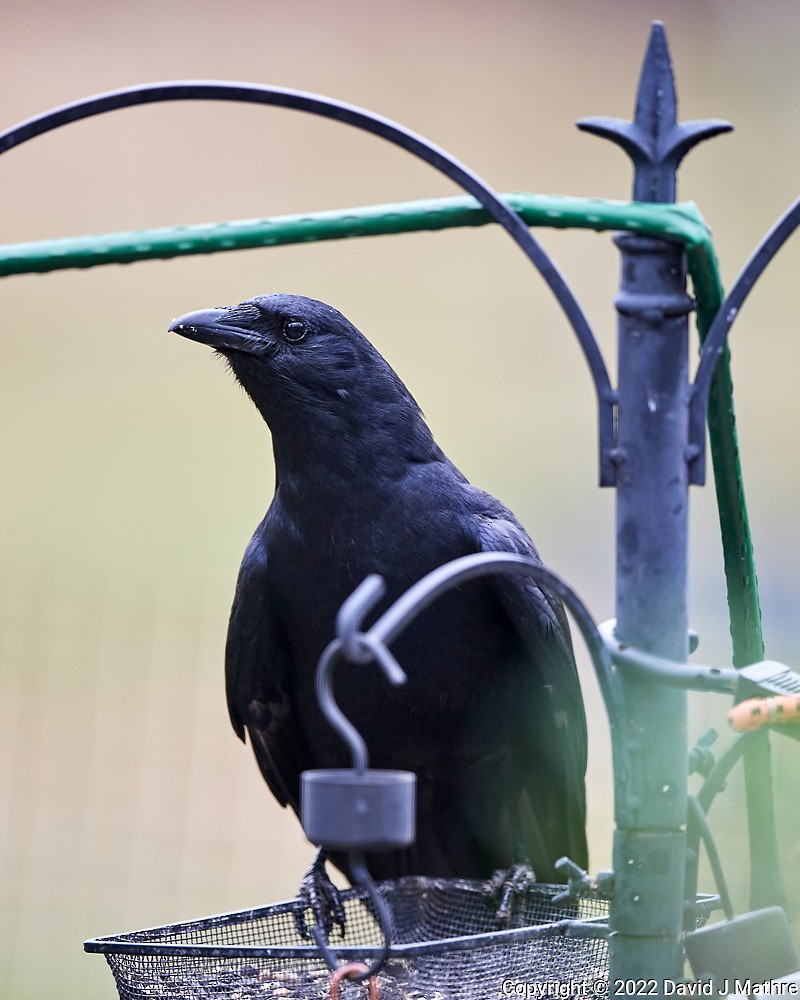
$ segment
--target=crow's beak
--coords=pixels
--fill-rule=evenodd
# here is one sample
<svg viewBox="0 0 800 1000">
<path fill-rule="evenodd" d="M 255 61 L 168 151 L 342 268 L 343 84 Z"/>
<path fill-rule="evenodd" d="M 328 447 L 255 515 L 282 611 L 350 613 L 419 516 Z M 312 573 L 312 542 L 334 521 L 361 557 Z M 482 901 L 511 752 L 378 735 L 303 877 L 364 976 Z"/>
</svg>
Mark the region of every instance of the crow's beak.
<svg viewBox="0 0 800 1000">
<path fill-rule="evenodd" d="M 189 313 L 175 319 L 169 327 L 169 332 L 173 332 L 192 340 L 208 345 L 221 351 L 234 350 L 257 353 L 260 342 L 258 337 L 253 332 L 228 321 L 229 311 L 225 309 L 207 309 Z"/>
</svg>

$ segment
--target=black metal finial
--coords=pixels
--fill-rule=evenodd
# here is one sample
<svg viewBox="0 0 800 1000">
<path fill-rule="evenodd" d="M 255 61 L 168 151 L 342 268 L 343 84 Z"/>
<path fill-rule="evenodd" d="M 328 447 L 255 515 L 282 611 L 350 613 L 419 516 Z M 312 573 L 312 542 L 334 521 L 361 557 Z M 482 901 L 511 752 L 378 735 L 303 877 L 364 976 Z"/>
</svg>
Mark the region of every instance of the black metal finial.
<svg viewBox="0 0 800 1000">
<path fill-rule="evenodd" d="M 712 119 L 677 123 L 677 101 L 671 60 L 663 24 L 656 20 L 652 26 L 638 87 L 635 117 L 633 122 L 607 117 L 584 118 L 576 124 L 580 129 L 606 138 L 620 145 L 634 162 L 633 200 L 643 202 L 674 202 L 676 194 L 676 171 L 683 157 L 693 146 L 706 139 L 731 130 L 733 126 L 725 121 Z"/>
</svg>

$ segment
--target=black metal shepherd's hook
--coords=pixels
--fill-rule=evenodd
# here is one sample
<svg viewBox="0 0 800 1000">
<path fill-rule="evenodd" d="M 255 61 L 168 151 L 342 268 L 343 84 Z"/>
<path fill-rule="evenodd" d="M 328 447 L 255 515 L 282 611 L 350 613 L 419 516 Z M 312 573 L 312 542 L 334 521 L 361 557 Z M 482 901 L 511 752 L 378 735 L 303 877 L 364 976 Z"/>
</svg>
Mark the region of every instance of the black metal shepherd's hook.
<svg viewBox="0 0 800 1000">
<path fill-rule="evenodd" d="M 610 653 L 586 607 L 571 588 L 555 573 L 526 556 L 500 552 L 484 552 L 460 557 L 433 570 L 397 599 L 365 632 L 362 623 L 386 592 L 384 580 L 378 575 L 367 576 L 343 604 L 336 618 L 336 637 L 324 650 L 317 667 L 316 694 L 323 714 L 350 750 L 354 770 L 307 771 L 302 775 L 301 820 L 308 839 L 321 846 L 348 850 L 352 879 L 366 891 L 384 939 L 384 946 L 369 968 L 352 976 L 364 980 L 378 971 L 389 954 L 393 932 L 392 916 L 365 866 L 364 850 L 401 848 L 413 842 L 414 775 L 403 771 L 369 770 L 367 746 L 357 730 L 340 709 L 333 694 L 333 671 L 342 658 L 354 663 L 377 662 L 392 685 L 404 684 L 406 675 L 387 646 L 429 605 L 453 587 L 470 580 L 494 574 L 523 575 L 557 594 L 567 605 L 586 643 L 608 711 L 612 734 L 612 752 L 623 769 L 625 752 L 615 735 L 619 732 L 619 710 L 616 681 Z M 338 960 L 318 925 L 310 931 L 331 970 L 335 968 Z"/>
</svg>

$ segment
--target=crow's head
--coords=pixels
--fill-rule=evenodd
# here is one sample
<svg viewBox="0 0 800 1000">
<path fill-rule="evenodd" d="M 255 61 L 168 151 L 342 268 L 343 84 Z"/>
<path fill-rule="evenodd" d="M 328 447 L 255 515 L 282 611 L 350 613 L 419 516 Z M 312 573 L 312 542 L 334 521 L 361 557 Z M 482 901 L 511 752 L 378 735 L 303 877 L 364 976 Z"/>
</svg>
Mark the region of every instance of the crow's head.
<svg viewBox="0 0 800 1000">
<path fill-rule="evenodd" d="M 271 402 L 309 404 L 313 407 L 338 399 L 345 401 L 353 394 L 383 395 L 388 390 L 402 386 L 398 377 L 362 334 L 339 312 L 323 302 L 297 295 L 273 294 L 254 298 L 232 307 L 202 310 L 179 317 L 169 327 L 170 331 L 212 347 L 225 357 L 237 378 L 263 412 L 265 403 L 272 410 Z"/>
<path fill-rule="evenodd" d="M 291 440 L 307 433 L 344 432 L 351 436 L 371 431 L 418 438 L 420 428 L 411 429 L 409 425 L 423 424 L 418 406 L 400 379 L 367 339 L 338 311 L 321 301 L 289 294 L 271 294 L 250 299 L 236 306 L 198 311 L 176 318 L 168 330 L 214 348 L 225 359 L 270 426 L 277 443 L 289 448 Z"/>
</svg>

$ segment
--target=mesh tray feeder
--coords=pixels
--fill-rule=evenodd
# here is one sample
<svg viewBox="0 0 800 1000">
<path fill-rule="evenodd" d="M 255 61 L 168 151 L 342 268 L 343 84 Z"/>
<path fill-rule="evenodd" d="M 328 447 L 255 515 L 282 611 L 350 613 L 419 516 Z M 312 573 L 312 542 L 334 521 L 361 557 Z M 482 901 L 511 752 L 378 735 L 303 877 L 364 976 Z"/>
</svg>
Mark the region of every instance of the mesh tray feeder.
<svg viewBox="0 0 800 1000">
<path fill-rule="evenodd" d="M 571 995 L 593 996 L 592 983 L 608 978 L 607 902 L 592 897 L 558 907 L 552 900 L 564 887 L 539 884 L 529 892 L 511 928 L 498 931 L 494 905 L 479 882 L 411 877 L 379 883 L 378 889 L 393 915 L 394 935 L 390 955 L 376 979 L 383 1000 L 474 1000 L 506 996 L 516 983 L 567 983 Z M 295 926 L 296 900 L 173 925 L 86 941 L 86 951 L 105 954 L 122 1000 L 153 1000 L 281 998 L 322 998 L 328 995 L 331 974 L 318 948 L 300 937 Z M 345 936 L 336 929 L 330 937 L 330 946 L 341 959 L 368 961 L 380 952 L 382 936 L 366 892 L 350 888 L 342 892 L 346 916 Z M 354 998 L 368 995 L 365 983 L 342 982 L 341 996 Z"/>
</svg>

